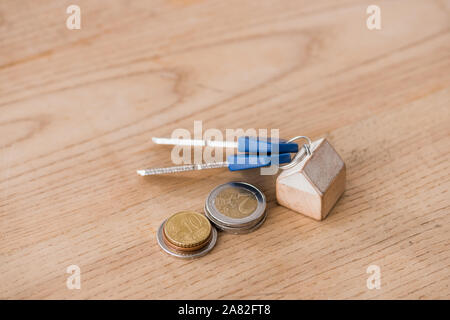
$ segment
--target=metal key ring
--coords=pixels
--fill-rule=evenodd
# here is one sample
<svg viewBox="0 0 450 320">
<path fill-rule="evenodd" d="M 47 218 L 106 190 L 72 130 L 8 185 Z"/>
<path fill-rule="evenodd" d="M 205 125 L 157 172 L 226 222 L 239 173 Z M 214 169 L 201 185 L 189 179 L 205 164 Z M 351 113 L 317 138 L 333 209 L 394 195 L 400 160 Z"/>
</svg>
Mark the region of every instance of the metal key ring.
<svg viewBox="0 0 450 320">
<path fill-rule="evenodd" d="M 309 137 L 305 136 L 297 136 L 287 141 L 287 143 L 290 143 L 300 139 L 304 139 L 307 140 L 308 144 L 304 144 L 299 150 L 294 157 L 289 163 L 282 165 L 279 166 L 279 168 L 284 170 L 289 169 L 293 167 L 297 164 L 304 159 L 304 157 L 311 155 L 311 150 L 312 142 Z"/>
</svg>

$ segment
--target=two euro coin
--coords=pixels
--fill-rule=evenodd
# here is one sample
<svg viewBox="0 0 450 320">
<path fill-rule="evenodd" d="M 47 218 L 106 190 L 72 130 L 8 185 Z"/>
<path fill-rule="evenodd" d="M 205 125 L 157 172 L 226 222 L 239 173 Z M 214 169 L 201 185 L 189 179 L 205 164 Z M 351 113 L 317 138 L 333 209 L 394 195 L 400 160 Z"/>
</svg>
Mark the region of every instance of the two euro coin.
<svg viewBox="0 0 450 320">
<path fill-rule="evenodd" d="M 264 222 L 266 218 L 266 199 L 263 193 L 257 188 L 249 183 L 241 182 L 230 182 L 219 186 L 212 190 L 206 201 L 205 208 L 206 217 L 218 228 L 224 231 L 235 234 L 242 234 L 252 232 L 261 226 Z"/>
</svg>

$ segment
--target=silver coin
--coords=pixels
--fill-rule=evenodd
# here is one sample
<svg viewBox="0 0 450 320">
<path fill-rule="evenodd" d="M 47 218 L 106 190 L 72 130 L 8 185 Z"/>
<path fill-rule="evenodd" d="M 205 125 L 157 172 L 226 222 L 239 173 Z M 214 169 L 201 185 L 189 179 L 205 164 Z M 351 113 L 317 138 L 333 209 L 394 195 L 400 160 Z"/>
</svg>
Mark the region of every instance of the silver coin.
<svg viewBox="0 0 450 320">
<path fill-rule="evenodd" d="M 192 259 L 197 258 L 203 256 L 212 250 L 216 243 L 217 239 L 217 230 L 212 225 L 211 232 L 211 238 L 209 242 L 205 246 L 200 249 L 196 251 L 191 251 L 182 252 L 176 251 L 168 246 L 167 245 L 164 240 L 163 235 L 164 230 L 164 226 L 167 220 L 165 220 L 160 226 L 157 232 L 157 240 L 160 247 L 167 253 L 178 258 L 187 259 Z"/>
<path fill-rule="evenodd" d="M 205 215 L 219 228 L 225 231 L 235 233 L 245 233 L 253 231 L 263 223 L 265 219 L 266 201 L 265 195 L 257 188 L 249 183 L 241 182 L 230 182 L 219 186 L 212 190 L 206 201 L 205 208 Z"/>
</svg>

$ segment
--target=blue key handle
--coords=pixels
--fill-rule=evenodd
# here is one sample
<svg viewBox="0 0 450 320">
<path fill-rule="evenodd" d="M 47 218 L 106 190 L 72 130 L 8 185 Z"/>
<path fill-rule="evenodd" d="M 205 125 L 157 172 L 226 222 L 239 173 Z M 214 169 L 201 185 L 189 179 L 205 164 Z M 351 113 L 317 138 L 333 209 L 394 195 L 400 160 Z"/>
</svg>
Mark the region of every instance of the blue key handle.
<svg viewBox="0 0 450 320">
<path fill-rule="evenodd" d="M 262 155 L 242 154 L 232 155 L 227 158 L 228 166 L 229 171 L 236 171 L 249 169 L 263 167 L 268 166 L 274 161 L 278 161 L 278 164 L 289 163 L 291 160 L 291 155 L 288 153 L 282 153 L 284 154 Z"/>
<path fill-rule="evenodd" d="M 251 137 L 246 136 L 238 138 L 238 151 L 248 153 L 264 153 L 262 154 L 279 153 L 281 154 L 286 153 L 294 153 L 298 152 L 298 144 L 294 143 L 289 143 L 285 140 L 281 139 L 262 139 L 255 137 Z M 276 146 L 278 146 L 278 150 L 276 150 Z"/>
</svg>

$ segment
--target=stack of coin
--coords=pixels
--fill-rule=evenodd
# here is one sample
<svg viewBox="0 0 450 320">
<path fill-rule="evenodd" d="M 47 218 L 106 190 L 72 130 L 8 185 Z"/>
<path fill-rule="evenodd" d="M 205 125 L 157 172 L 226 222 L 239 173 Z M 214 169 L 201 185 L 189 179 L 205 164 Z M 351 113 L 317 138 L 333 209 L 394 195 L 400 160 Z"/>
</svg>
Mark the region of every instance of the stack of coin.
<svg viewBox="0 0 450 320">
<path fill-rule="evenodd" d="M 208 219 L 202 214 L 190 211 L 183 211 L 174 214 L 162 223 L 158 230 L 157 237 L 158 243 L 164 251 L 174 256 L 181 258 L 194 258 L 202 256 L 209 252 L 215 245 L 217 238 L 217 232 Z"/>
<path fill-rule="evenodd" d="M 249 233 L 260 227 L 265 220 L 266 216 L 266 200 L 264 195 L 259 189 L 252 185 L 244 182 L 231 182 L 219 186 L 212 190 L 206 201 L 205 208 L 205 215 L 221 230 L 235 234 Z"/>
</svg>

